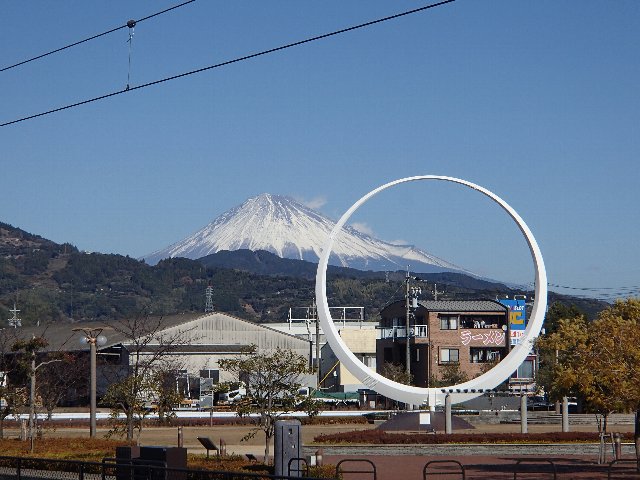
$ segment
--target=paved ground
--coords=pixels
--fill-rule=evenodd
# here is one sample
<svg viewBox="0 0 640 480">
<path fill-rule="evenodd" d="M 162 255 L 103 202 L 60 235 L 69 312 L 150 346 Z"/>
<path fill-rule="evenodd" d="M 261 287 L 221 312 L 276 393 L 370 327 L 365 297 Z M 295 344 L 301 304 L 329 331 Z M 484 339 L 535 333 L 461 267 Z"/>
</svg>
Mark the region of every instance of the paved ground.
<svg viewBox="0 0 640 480">
<path fill-rule="evenodd" d="M 479 480 L 546 479 L 556 478 L 560 480 L 581 479 L 639 479 L 640 475 L 635 468 L 635 463 L 621 463 L 613 466 L 610 473 L 607 465 L 596 465 L 592 457 L 574 456 L 551 457 L 477 456 L 472 455 L 435 457 L 425 456 L 380 456 L 372 455 L 367 458 L 368 462 L 354 462 L 353 457 L 329 456 L 325 459 L 333 464 L 339 464 L 340 470 L 347 472 L 343 474 L 343 480 L 399 480 L 410 479 L 447 480 L 468 479 Z M 374 478 L 373 465 L 376 472 Z"/>
</svg>

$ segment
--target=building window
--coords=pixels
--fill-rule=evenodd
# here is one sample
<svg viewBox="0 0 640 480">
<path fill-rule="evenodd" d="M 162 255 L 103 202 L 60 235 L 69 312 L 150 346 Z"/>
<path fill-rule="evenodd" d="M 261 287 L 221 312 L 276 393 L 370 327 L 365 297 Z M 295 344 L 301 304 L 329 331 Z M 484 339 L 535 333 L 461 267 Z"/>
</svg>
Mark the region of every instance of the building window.
<svg viewBox="0 0 640 480">
<path fill-rule="evenodd" d="M 454 330 L 458 328 L 458 315 L 441 315 L 440 318 L 440 326 L 441 330 Z"/>
<path fill-rule="evenodd" d="M 460 315 L 460 328 L 468 329 L 489 328 L 498 328 L 502 325 L 506 324 L 505 321 L 505 317 L 501 316 L 489 315 Z"/>
<path fill-rule="evenodd" d="M 363 354 L 361 358 L 361 362 L 367 367 L 372 369 L 375 370 L 376 366 L 376 357 L 375 355 L 367 354 Z"/>
<path fill-rule="evenodd" d="M 488 348 L 478 348 L 470 347 L 470 359 L 471 363 L 489 363 L 495 361 L 499 361 L 501 356 L 499 351 L 494 349 Z"/>
<path fill-rule="evenodd" d="M 522 379 L 534 379 L 534 360 L 526 360 L 517 368 L 517 378 Z"/>
<path fill-rule="evenodd" d="M 204 378 L 213 379 L 213 383 L 218 383 L 219 381 L 219 373 L 220 373 L 218 369 L 209 369 L 207 370 L 200 370 L 200 378 Z"/>
<path fill-rule="evenodd" d="M 440 363 L 459 363 L 459 349 L 447 348 L 440 348 Z"/>
</svg>

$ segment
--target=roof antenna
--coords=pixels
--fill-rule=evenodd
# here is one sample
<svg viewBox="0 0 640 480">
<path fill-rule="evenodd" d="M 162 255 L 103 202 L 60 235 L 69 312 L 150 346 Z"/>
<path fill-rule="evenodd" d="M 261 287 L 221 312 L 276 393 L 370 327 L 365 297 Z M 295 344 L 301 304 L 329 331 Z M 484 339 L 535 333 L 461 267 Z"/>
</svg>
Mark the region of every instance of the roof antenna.
<svg viewBox="0 0 640 480">
<path fill-rule="evenodd" d="M 128 66 L 128 70 L 126 90 L 128 91 L 130 88 L 130 82 L 131 62 L 132 46 L 132 42 L 134 34 L 134 28 L 136 24 L 136 21 L 132 19 L 127 22 L 127 26 L 129 29 L 129 36 L 128 41 L 129 47 Z"/>
</svg>

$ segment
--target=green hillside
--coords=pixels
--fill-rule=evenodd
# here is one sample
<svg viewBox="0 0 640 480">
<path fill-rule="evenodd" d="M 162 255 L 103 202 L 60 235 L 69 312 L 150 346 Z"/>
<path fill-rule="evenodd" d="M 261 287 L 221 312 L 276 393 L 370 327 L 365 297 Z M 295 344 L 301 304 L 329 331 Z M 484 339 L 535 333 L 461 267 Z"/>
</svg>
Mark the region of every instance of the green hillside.
<svg viewBox="0 0 640 480">
<path fill-rule="evenodd" d="M 256 322 L 286 321 L 290 307 L 305 307 L 313 303 L 316 265 L 308 262 L 284 259 L 267 252 L 221 252 L 198 261 L 179 258 L 165 260 L 153 267 L 128 256 L 81 252 L 70 244 L 61 245 L 0 222 L 0 325 L 4 326 L 11 315 L 9 311 L 16 299 L 23 325 L 52 322 L 68 322 L 93 319 L 107 320 L 133 316 L 144 308 L 158 315 L 203 311 L 206 287 L 212 284 L 214 309 Z M 365 306 L 367 318 L 375 320 L 380 309 L 392 301 L 402 298 L 404 272 L 363 272 L 352 269 L 329 267 L 327 291 L 331 306 Z M 439 291 L 445 291 L 441 298 L 461 299 L 470 298 L 484 298 L 527 293 L 507 288 L 503 285 L 459 274 L 442 273 L 421 275 L 426 292 L 437 282 Z M 607 304 L 599 301 L 552 295 L 549 303 L 558 300 L 568 305 L 574 304 L 592 317 Z"/>
</svg>

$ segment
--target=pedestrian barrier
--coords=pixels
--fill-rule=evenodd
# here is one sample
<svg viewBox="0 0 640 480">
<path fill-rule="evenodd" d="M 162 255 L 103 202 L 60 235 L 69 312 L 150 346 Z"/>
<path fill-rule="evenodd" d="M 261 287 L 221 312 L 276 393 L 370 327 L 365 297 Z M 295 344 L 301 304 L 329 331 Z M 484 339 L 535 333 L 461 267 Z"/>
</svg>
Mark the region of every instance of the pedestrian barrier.
<svg viewBox="0 0 640 480">
<path fill-rule="evenodd" d="M 427 480 L 428 475 L 438 476 L 438 478 L 445 476 L 459 476 L 462 480 L 466 479 L 465 469 L 461 463 L 455 460 L 433 460 L 428 462 L 425 465 L 423 469 L 423 480 Z M 430 467 L 433 467 L 433 471 L 429 472 Z M 452 466 L 454 470 L 451 470 Z"/>
<path fill-rule="evenodd" d="M 553 461 L 546 459 L 527 458 L 525 459 L 517 459 L 515 464 L 513 480 L 517 480 L 518 473 L 548 473 L 552 474 L 552 479 L 557 480 L 557 473 L 556 466 Z M 547 464 L 550 468 L 550 470 L 544 468 Z M 522 467 L 527 467 L 523 469 Z"/>
<path fill-rule="evenodd" d="M 345 474 L 370 474 L 372 479 L 375 480 L 377 479 L 376 467 L 374 463 L 370 460 L 366 459 L 343 459 L 336 464 L 335 473 L 335 478 L 345 478 L 346 480 Z M 346 470 L 341 466 L 348 463 L 362 463 L 366 464 L 372 468 L 369 470 Z M 358 476 L 358 480 L 362 478 L 362 476 Z"/>
<path fill-rule="evenodd" d="M 635 459 L 617 459 L 612 461 L 608 464 L 607 475 L 607 480 L 616 479 L 640 479 L 640 463 Z"/>
<path fill-rule="evenodd" d="M 308 476 L 309 472 L 309 466 L 306 459 L 300 457 L 296 457 L 290 459 L 288 463 L 287 470 L 288 475 L 294 477 L 304 477 Z M 295 460 L 297 468 L 292 469 L 292 465 Z M 304 463 L 304 467 L 300 466 Z"/>
</svg>

